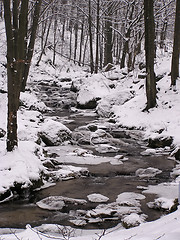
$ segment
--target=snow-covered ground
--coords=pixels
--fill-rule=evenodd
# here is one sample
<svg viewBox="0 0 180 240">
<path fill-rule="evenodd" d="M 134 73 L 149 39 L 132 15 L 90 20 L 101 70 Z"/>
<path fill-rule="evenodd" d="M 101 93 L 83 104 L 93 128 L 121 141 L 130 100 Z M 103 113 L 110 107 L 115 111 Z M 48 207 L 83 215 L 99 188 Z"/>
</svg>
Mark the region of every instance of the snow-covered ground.
<svg viewBox="0 0 180 240">
<path fill-rule="evenodd" d="M 170 90 L 170 75 L 169 77 L 171 57 L 168 54 L 159 52 L 156 65 L 156 75 L 163 75 L 162 79 L 157 82 L 158 96 L 156 108 L 152 109 L 148 112 L 144 112 L 146 101 L 144 83 L 144 79 L 138 79 L 138 69 L 128 74 L 126 69 L 120 70 L 119 66 L 106 73 L 104 72 L 92 75 L 85 73 L 79 68 L 62 59 L 57 59 L 57 63 L 58 67 L 56 69 L 47 63 L 51 53 L 47 53 L 39 67 L 35 67 L 36 60 L 37 55 L 34 57 L 29 80 L 31 82 L 51 79 L 57 83 L 59 78 L 68 77 L 80 88 L 78 99 L 79 103 L 83 104 L 87 101 L 93 99 L 102 98 L 98 103 L 97 110 L 101 116 L 114 118 L 118 124 L 125 127 L 142 129 L 144 133 L 144 139 L 151 138 L 169 136 L 173 138 L 174 149 L 180 147 L 180 82 L 178 78 L 176 91 Z M 19 147 L 11 153 L 6 153 L 6 135 L 0 139 L 0 194 L 4 193 L 14 186 L 15 183 L 21 183 L 24 188 L 30 186 L 41 177 L 41 173 L 46 171 L 43 165 L 45 158 L 42 150 L 42 146 L 37 145 L 38 133 L 43 130 L 53 131 L 52 132 L 56 138 L 55 128 L 66 130 L 65 126 L 58 123 L 55 127 L 51 129 L 51 119 L 44 120 L 42 111 L 47 110 L 46 106 L 37 99 L 36 95 L 32 92 L 21 93 L 21 99 L 25 107 L 21 107 L 18 114 L 18 127 Z M 100 239 L 109 240 L 123 240 L 127 239 L 138 240 L 151 240 L 155 239 L 168 240 L 180 240 L 180 208 L 176 212 L 169 214 L 154 222 L 144 223 L 137 227 L 126 230 L 120 226 L 106 231 L 84 231 L 74 230 L 75 236 L 70 236 L 71 230 L 68 230 L 67 236 L 60 234 L 60 227 L 53 225 L 46 225 L 33 230 L 28 224 L 27 229 L 21 231 L 0 229 L 0 239 L 21 239 L 25 240 L 48 239 L 96 240 Z M 172 203 L 171 200 L 178 197 L 178 187 L 180 171 L 179 164 L 173 173 L 177 177 L 172 184 L 164 185 L 159 185 L 158 188 L 154 187 L 149 187 L 148 191 L 154 193 L 158 192 L 161 203 L 169 207 Z M 0 93 L 0 129 L 6 131 L 7 105 L 7 93 Z M 6 90 L 6 68 L 0 63 L 0 90 Z M 5 63 L 5 50 L 3 47 L 4 42 L 3 27 L 4 26 L 0 25 L 0 32 L 2 39 L 0 49 L 0 55 L 3 63 Z M 131 214 L 127 221 L 137 221 L 137 215 Z M 88 155 L 85 162 L 89 158 L 89 164 L 93 163 L 93 157 Z M 100 159 L 100 163 L 108 159 Z M 165 193 L 172 191 L 170 196 Z M 79 83 L 79 78 L 81 78 L 81 86 Z M 40 231 L 46 232 L 41 235 Z M 9 198 L 13 197 L 10 193 Z"/>
</svg>

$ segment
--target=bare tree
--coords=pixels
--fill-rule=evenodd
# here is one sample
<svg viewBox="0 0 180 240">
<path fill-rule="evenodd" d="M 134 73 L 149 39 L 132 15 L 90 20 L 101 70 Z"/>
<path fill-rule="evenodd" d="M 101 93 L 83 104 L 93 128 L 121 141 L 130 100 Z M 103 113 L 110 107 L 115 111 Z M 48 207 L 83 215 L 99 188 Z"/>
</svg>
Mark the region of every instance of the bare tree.
<svg viewBox="0 0 180 240">
<path fill-rule="evenodd" d="M 18 145 L 17 130 L 17 113 L 19 105 L 19 97 L 23 82 L 28 75 L 29 69 L 34 47 L 37 24 L 42 0 L 34 1 L 34 15 L 33 22 L 30 41 L 27 48 L 27 39 L 28 35 L 27 31 L 29 6 L 29 0 L 3 0 L 4 8 L 4 13 L 6 33 L 7 43 L 7 67 L 8 89 L 8 110 L 7 133 L 7 151 L 11 151 Z"/>
</svg>

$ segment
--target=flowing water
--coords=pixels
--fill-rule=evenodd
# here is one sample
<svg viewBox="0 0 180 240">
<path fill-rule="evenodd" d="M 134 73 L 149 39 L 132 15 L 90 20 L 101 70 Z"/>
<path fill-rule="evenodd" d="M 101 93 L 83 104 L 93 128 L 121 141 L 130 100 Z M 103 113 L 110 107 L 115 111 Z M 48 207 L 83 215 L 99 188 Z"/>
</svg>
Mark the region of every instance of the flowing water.
<svg viewBox="0 0 180 240">
<path fill-rule="evenodd" d="M 61 211 L 52 211 L 40 209 L 36 204 L 37 201 L 49 196 L 61 196 L 79 199 L 87 199 L 87 195 L 94 193 L 99 193 L 109 197 L 109 202 L 115 202 L 118 195 L 124 192 L 132 192 L 141 193 L 143 190 L 138 190 L 137 186 L 145 187 L 163 182 L 170 181 L 170 172 L 174 166 L 174 161 L 168 159 L 168 155 L 164 154 L 145 156 L 140 153 L 146 149 L 145 144 L 141 139 L 141 134 L 133 130 L 125 130 L 117 127 L 116 125 L 98 117 L 93 110 L 73 112 L 69 110 L 71 106 L 75 106 L 75 94 L 66 89 L 60 89 L 56 86 L 40 86 L 41 92 L 40 97 L 43 98 L 43 94 L 46 93 L 45 98 L 46 102 L 54 111 L 48 115 L 54 116 L 58 116 L 66 126 L 70 128 L 73 132 L 81 131 L 81 127 L 91 123 L 94 126 L 104 126 L 106 123 L 105 131 L 113 137 L 111 141 L 116 143 L 116 148 L 120 143 L 116 140 L 120 138 L 124 143 L 128 143 L 128 145 L 119 146 L 120 150 L 118 154 L 122 154 L 129 159 L 121 165 L 114 165 L 108 162 L 94 165 L 71 164 L 75 166 L 87 167 L 89 171 L 89 175 L 85 177 L 81 177 L 65 181 L 58 181 L 55 185 L 48 188 L 33 192 L 24 199 L 8 202 L 0 205 L 0 227 L 23 227 L 27 224 L 34 226 L 40 225 L 44 223 L 53 223 L 57 224 L 70 225 L 69 221 L 69 210 L 77 210 L 77 206 L 72 204 Z M 146 194 L 146 199 L 141 201 L 141 208 L 142 212 L 148 215 L 148 221 L 155 220 L 161 216 L 162 212 L 147 208 L 146 202 L 153 201 L 156 196 L 152 194 Z M 135 175 L 136 170 L 140 168 L 147 168 L 152 167 L 162 170 L 162 173 L 150 178 L 141 179 Z M 95 154 L 108 157 L 114 157 L 118 153 L 110 152 L 101 153 L 92 145 L 81 141 L 78 146 L 92 151 Z M 86 228 L 108 228 L 116 225 L 119 221 L 114 220 L 96 224 L 88 224 Z M 80 208 L 84 210 L 89 210 L 94 208 L 99 204 L 95 203 L 89 202 Z M 52 152 L 56 152 L 55 147 Z"/>
</svg>

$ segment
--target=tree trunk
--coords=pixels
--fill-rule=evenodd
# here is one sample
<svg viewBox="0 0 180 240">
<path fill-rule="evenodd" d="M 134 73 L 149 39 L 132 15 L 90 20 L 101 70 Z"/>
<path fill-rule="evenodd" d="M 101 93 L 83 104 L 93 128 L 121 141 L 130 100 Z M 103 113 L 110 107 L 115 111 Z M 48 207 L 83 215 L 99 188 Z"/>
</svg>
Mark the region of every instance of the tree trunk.
<svg viewBox="0 0 180 240">
<path fill-rule="evenodd" d="M 78 40 L 78 21 L 77 21 L 74 26 L 74 31 L 75 31 L 74 35 L 75 33 L 75 37 L 74 52 L 74 63 L 76 63 L 77 52 Z"/>
<path fill-rule="evenodd" d="M 21 8 L 19 10 L 19 1 L 14 0 L 12 14 L 11 11 L 11 0 L 4 0 L 4 13 L 6 33 L 7 45 L 7 69 L 8 91 L 8 102 L 7 137 L 7 151 L 11 151 L 18 145 L 17 134 L 17 113 L 19 105 L 19 99 L 24 67 L 25 61 L 25 55 L 24 48 L 26 35 L 27 15 L 28 4 L 28 0 L 24 0 L 21 4 Z"/>
<path fill-rule="evenodd" d="M 30 37 L 30 41 L 27 50 L 26 58 L 26 62 L 25 66 L 23 79 L 22 84 L 21 91 L 23 91 L 24 93 L 26 85 L 28 76 L 29 74 L 30 66 L 34 50 L 35 41 L 36 37 L 36 35 L 38 24 L 40 13 L 41 6 L 42 2 L 42 0 L 37 0 L 35 6 L 34 14 L 33 15 L 33 21 L 31 29 Z"/>
<path fill-rule="evenodd" d="M 146 108 L 147 110 L 156 106 L 156 83 L 154 69 L 155 48 L 155 33 L 154 14 L 154 5 L 153 7 L 154 1 L 152 0 L 144 0 L 144 11 L 145 31 L 145 44 L 146 64 L 146 75 L 147 73 L 146 80 L 146 90 L 147 102 L 147 106 Z"/>
<path fill-rule="evenodd" d="M 99 32 L 100 24 L 99 26 L 100 22 L 100 15 L 99 17 L 100 9 L 100 0 L 97 0 L 97 9 L 96 24 L 96 52 L 95 67 L 95 73 L 99 72 L 98 71 L 99 59 Z"/>
<path fill-rule="evenodd" d="M 17 113 L 19 105 L 20 91 L 22 86 L 22 82 L 24 79 L 24 71 L 27 64 L 27 48 L 26 50 L 27 42 L 27 36 L 28 14 L 28 8 L 29 0 L 12 0 L 3 0 L 4 8 L 4 14 L 6 34 L 7 44 L 7 70 L 8 92 L 8 102 L 7 137 L 7 151 L 11 151 L 18 145 L 17 130 Z M 40 4 L 40 0 L 35 3 Z M 31 47 L 35 47 L 32 44 Z M 34 17 L 37 18 L 36 14 Z"/>
<path fill-rule="evenodd" d="M 180 48 L 180 0 L 176 0 L 176 15 L 175 19 L 174 36 L 173 52 L 172 56 L 171 73 L 171 86 L 175 86 L 176 85 L 176 81 L 179 75 L 179 66 Z"/>
<path fill-rule="evenodd" d="M 90 65 L 91 73 L 95 72 L 94 71 L 94 67 L 93 52 L 93 45 L 92 30 L 92 23 L 91 8 L 91 0 L 89 0 L 89 12 L 88 19 L 89 31 L 89 35 L 90 51 Z"/>
<path fill-rule="evenodd" d="M 84 41 L 84 17 L 83 17 L 81 25 L 81 30 L 80 43 L 79 50 L 80 48 L 79 53 L 79 66 L 81 66 L 82 52 L 83 45 Z"/>
<path fill-rule="evenodd" d="M 107 4 L 108 4 L 106 15 L 105 18 L 106 16 L 105 23 L 105 38 L 104 55 L 104 66 L 108 64 L 109 63 L 113 63 L 112 52 L 113 45 L 112 42 L 113 35 L 112 34 L 112 8 L 111 4 L 112 4 L 111 0 L 108 0 Z"/>
</svg>

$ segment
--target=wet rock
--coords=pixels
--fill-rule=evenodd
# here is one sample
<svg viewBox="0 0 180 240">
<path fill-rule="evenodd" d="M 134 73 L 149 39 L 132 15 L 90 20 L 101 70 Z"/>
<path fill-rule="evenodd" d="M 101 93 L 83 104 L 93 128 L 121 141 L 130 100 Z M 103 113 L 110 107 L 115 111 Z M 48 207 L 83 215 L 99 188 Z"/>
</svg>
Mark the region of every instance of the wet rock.
<svg viewBox="0 0 180 240">
<path fill-rule="evenodd" d="M 38 134 L 39 136 L 42 140 L 47 146 L 56 146 L 60 144 L 65 141 L 70 140 L 71 138 L 72 133 L 71 132 L 66 126 L 59 122 L 49 119 L 47 119 L 43 124 L 43 125 L 40 130 Z"/>
<path fill-rule="evenodd" d="M 174 155 L 176 160 L 180 160 L 180 148 L 177 148 L 175 151 Z"/>
<path fill-rule="evenodd" d="M 87 125 L 87 128 L 92 132 L 94 132 L 98 129 L 97 125 L 96 125 L 92 123 L 91 123 Z"/>
<path fill-rule="evenodd" d="M 115 138 L 121 138 L 119 139 L 124 138 L 125 138 L 129 139 L 130 137 L 128 133 L 128 131 L 123 130 L 119 129 L 115 129 L 111 131 L 111 135 Z"/>
<path fill-rule="evenodd" d="M 166 137 L 162 136 L 157 137 L 152 139 L 153 138 L 149 138 L 148 142 L 148 146 L 152 148 L 163 148 L 167 146 L 171 146 L 171 145 L 173 141 L 173 137 L 169 136 L 164 136 Z"/>
<path fill-rule="evenodd" d="M 0 129 L 0 138 L 4 137 L 6 133 L 6 131 L 1 128 Z"/>
<path fill-rule="evenodd" d="M 73 80 L 71 78 L 67 77 L 63 78 L 60 78 L 60 81 L 63 82 L 71 82 Z"/>
<path fill-rule="evenodd" d="M 101 99 L 99 98 L 92 98 L 94 99 L 90 99 L 90 100 L 83 103 L 77 102 L 77 107 L 81 109 L 92 109 L 96 108 L 97 104 L 97 101 Z"/>
</svg>

